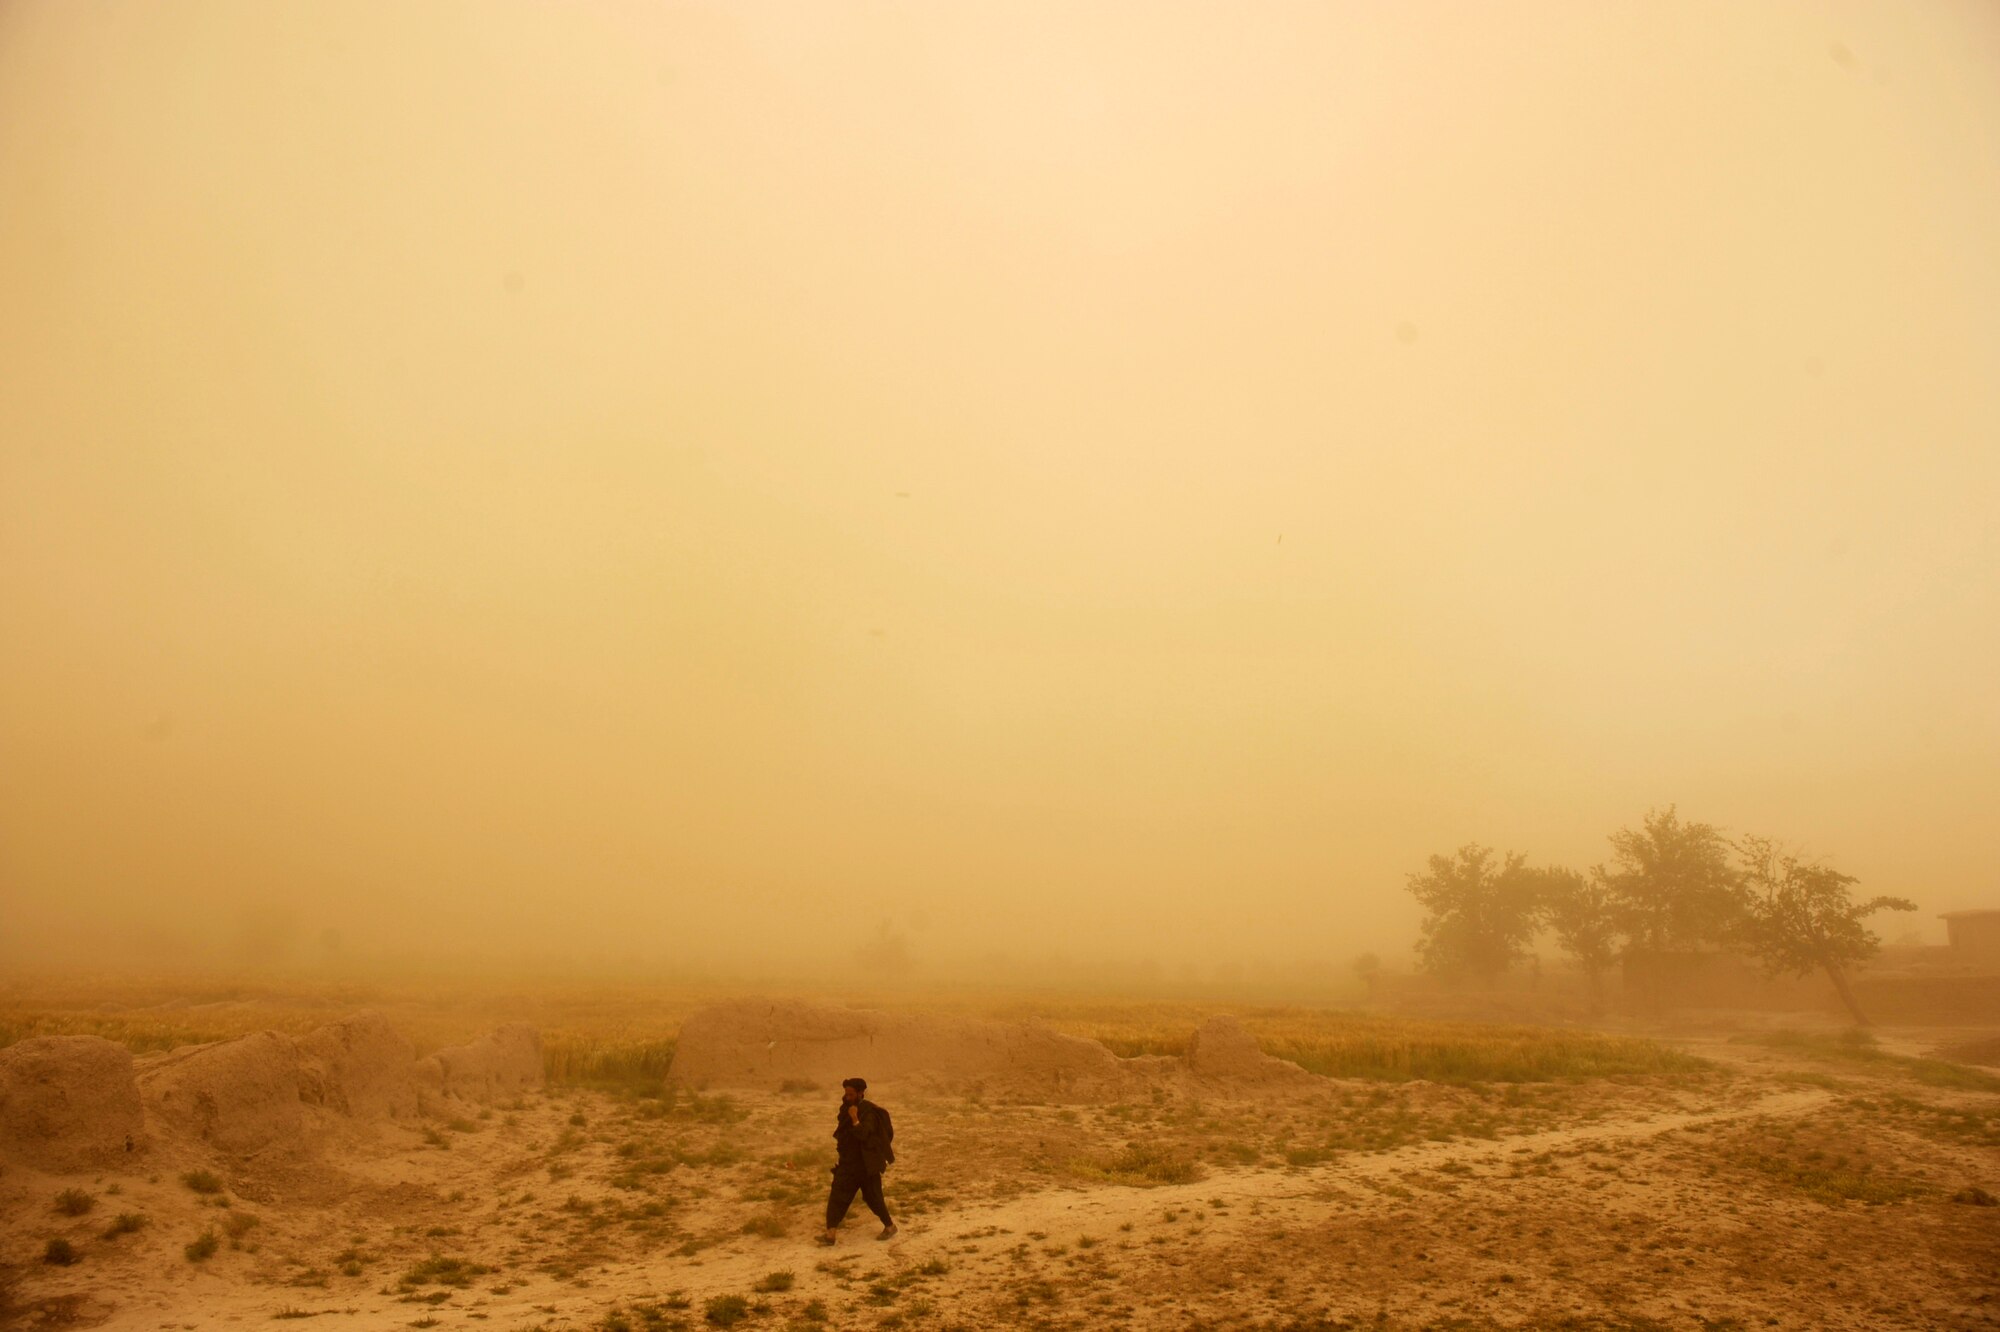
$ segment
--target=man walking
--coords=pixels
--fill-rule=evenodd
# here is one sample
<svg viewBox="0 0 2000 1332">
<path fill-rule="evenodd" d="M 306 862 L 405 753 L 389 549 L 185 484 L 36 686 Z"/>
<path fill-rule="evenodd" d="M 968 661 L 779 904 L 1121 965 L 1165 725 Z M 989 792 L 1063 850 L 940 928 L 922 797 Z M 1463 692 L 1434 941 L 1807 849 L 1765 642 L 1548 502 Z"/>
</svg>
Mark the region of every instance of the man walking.
<svg viewBox="0 0 2000 1332">
<path fill-rule="evenodd" d="M 857 1191 L 884 1226 L 876 1238 L 884 1241 L 899 1233 L 882 1196 L 881 1174 L 896 1159 L 892 1148 L 893 1128 L 889 1112 L 865 1099 L 866 1081 L 859 1077 L 845 1080 L 834 1134 L 838 1152 L 826 1214 L 826 1227 L 821 1244 L 835 1244 L 838 1230 Z"/>
</svg>

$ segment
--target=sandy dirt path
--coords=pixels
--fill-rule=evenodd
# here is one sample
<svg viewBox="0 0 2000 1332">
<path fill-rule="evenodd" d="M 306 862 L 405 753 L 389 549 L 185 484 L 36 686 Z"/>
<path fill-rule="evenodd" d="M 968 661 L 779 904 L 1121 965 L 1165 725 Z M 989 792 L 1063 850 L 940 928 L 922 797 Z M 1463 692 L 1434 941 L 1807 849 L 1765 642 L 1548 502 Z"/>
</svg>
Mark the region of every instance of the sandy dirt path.
<svg viewBox="0 0 2000 1332">
<path fill-rule="evenodd" d="M 1072 1242 L 1081 1234 L 1107 1239 L 1125 1224 L 1154 1219 L 1171 1210 L 1204 1211 L 1206 1232 L 1217 1238 L 1282 1219 L 1303 1220 L 1322 1209 L 1330 1196 L 1377 1199 L 1384 1208 L 1398 1204 L 1372 1186 L 1411 1171 L 1433 1170 L 1446 1162 L 1473 1164 L 1615 1141 L 1649 1138 L 1693 1126 L 1756 1117 L 1787 1117 L 1808 1113 L 1832 1099 L 1827 1091 L 1805 1089 L 1771 1094 L 1743 1104 L 1700 1111 L 1666 1113 L 1488 1140 L 1425 1143 L 1371 1153 L 1356 1153 L 1322 1165 L 1281 1171 L 1255 1169 L 1219 1171 L 1196 1183 L 1147 1187 L 1103 1186 L 1045 1191 L 1005 1201 L 952 1208 L 908 1225 L 887 1244 L 873 1241 L 874 1223 L 857 1202 L 838 1245 L 811 1251 L 819 1258 L 855 1257 L 861 1264 L 920 1263 L 937 1256 L 962 1263 L 968 1236 L 986 1236 L 988 1258 L 1022 1238 L 1037 1234 Z M 769 1248 L 732 1245 L 705 1253 L 698 1274 L 690 1274 L 686 1261 L 663 1264 L 654 1287 L 740 1291 L 773 1269 L 777 1255 Z M 820 1274 L 796 1269 L 799 1289 L 811 1294 Z M 888 1189 L 893 1212 L 894 1183 Z"/>
<path fill-rule="evenodd" d="M 1396 1181 L 1447 1168 L 1490 1169 L 1523 1158 L 1587 1150 L 1730 1121 L 1797 1117 L 1833 1099 L 1822 1089 L 1798 1089 L 1702 1108 L 1603 1121 L 1493 1139 L 1430 1142 L 1347 1156 L 1308 1168 L 1218 1170 L 1195 1183 L 1146 1187 L 1103 1185 L 1048 1189 L 1011 1198 L 951 1206 L 908 1221 L 896 1240 L 876 1242 L 874 1222 L 857 1203 L 837 1246 L 820 1247 L 808 1228 L 781 1242 L 736 1236 L 692 1256 L 638 1257 L 591 1273 L 589 1283 L 558 1283 L 516 1272 L 504 1292 L 466 1289 L 445 1308 L 414 1307 L 379 1287 L 338 1307 L 270 1286 L 183 1287 L 162 1303 L 118 1298 L 133 1292 L 104 1290 L 119 1305 L 99 1327 L 153 1331 L 268 1322 L 285 1306 L 313 1304 L 315 1327 L 404 1328 L 429 1315 L 438 1327 L 569 1330 L 603 1327 L 607 1311 L 680 1293 L 696 1326 L 708 1297 L 747 1293 L 774 1270 L 793 1273 L 789 1302 L 822 1299 L 831 1307 L 850 1306 L 869 1285 L 938 1262 L 950 1272 L 922 1288 L 942 1317 L 977 1320 L 1024 1274 L 1062 1252 L 1126 1250 L 1129 1257 L 1177 1263 L 1196 1253 L 1225 1254 L 1246 1245 L 1266 1244 L 1274 1229 L 1315 1226 L 1331 1217 L 1389 1219 L 1420 1206 Z M 894 1207 L 895 1175 L 887 1188 Z"/>
</svg>

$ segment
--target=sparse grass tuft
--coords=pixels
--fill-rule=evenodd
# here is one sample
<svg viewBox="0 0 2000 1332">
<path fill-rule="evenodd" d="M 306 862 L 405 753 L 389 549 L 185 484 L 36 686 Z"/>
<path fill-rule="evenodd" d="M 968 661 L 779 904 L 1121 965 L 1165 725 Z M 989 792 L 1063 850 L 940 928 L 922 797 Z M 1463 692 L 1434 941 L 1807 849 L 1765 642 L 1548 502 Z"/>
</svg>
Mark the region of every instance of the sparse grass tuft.
<svg viewBox="0 0 2000 1332">
<path fill-rule="evenodd" d="M 494 1269 L 486 1265 L 469 1262 L 461 1258 L 432 1254 L 429 1258 L 411 1267 L 400 1279 L 399 1284 L 406 1290 L 428 1284 L 435 1284 L 458 1288 L 468 1287 L 474 1278 L 491 1273 Z"/>
<path fill-rule="evenodd" d="M 709 1324 L 720 1327 L 731 1327 L 749 1315 L 750 1307 L 748 1302 L 743 1296 L 731 1294 L 713 1297 L 707 1301 L 704 1307 L 704 1318 Z"/>
<path fill-rule="evenodd" d="M 79 1260 L 79 1254 L 68 1240 L 60 1238 L 52 1238 L 46 1242 L 42 1261 L 47 1264 L 62 1266 L 72 1265 Z"/>
<path fill-rule="evenodd" d="M 1072 1171 L 1084 1176 L 1137 1187 L 1192 1183 L 1204 1177 L 1206 1171 L 1200 1162 L 1182 1153 L 1158 1144 L 1134 1142 L 1119 1152 L 1107 1157 L 1081 1158 L 1071 1163 Z"/>
<path fill-rule="evenodd" d="M 102 1238 L 109 1240 L 126 1234 L 135 1233 L 145 1227 L 148 1223 L 147 1217 L 141 1214 L 131 1213 L 120 1213 L 110 1222 L 102 1233 Z"/>
<path fill-rule="evenodd" d="M 788 1269 L 767 1274 L 756 1283 L 754 1289 L 761 1293 L 777 1293 L 790 1290 L 795 1282 L 794 1273 Z"/>
<path fill-rule="evenodd" d="M 83 1190 L 69 1187 L 57 1194 L 54 1203 L 54 1210 L 62 1215 L 74 1217 L 84 1215 L 91 1211 L 96 1204 L 96 1197 Z"/>
<path fill-rule="evenodd" d="M 184 1255 L 189 1262 L 203 1262 L 213 1256 L 220 1246 L 219 1238 L 213 1230 L 208 1230 L 184 1247 Z"/>
<path fill-rule="evenodd" d="M 214 1172 L 206 1170 L 198 1170 L 185 1173 L 181 1176 L 182 1183 L 197 1194 L 208 1195 L 220 1194 L 224 1188 L 223 1181 Z"/>
</svg>

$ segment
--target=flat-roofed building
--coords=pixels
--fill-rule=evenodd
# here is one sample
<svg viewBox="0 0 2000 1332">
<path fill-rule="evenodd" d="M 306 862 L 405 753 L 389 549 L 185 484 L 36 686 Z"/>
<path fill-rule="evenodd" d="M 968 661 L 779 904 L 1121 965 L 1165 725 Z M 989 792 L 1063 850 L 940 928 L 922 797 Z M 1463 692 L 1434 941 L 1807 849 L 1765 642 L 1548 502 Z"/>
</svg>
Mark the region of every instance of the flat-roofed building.
<svg viewBox="0 0 2000 1332">
<path fill-rule="evenodd" d="M 2000 909 L 1972 909 L 1942 913 L 1941 918 L 1946 922 L 1949 944 L 1955 956 L 1963 960 L 1985 964 L 2000 965 Z"/>
</svg>

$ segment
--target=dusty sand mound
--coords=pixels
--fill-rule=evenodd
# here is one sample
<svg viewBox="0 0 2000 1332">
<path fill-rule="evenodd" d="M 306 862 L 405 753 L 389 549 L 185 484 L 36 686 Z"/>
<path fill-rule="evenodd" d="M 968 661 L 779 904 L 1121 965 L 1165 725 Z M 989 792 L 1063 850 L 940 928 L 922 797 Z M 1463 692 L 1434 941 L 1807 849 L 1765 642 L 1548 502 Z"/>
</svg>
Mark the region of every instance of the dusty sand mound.
<svg viewBox="0 0 2000 1332">
<path fill-rule="evenodd" d="M 425 1093 L 482 1102 L 542 1085 L 543 1069 L 539 1032 L 523 1024 L 508 1024 L 470 1043 L 414 1060 L 410 1045 L 379 1015 L 366 1013 L 320 1028 L 297 1040 L 269 1031 L 207 1046 L 188 1047 L 140 1062 L 138 1080 L 148 1112 L 177 1136 L 190 1137 L 228 1152 L 252 1152 L 326 1124 L 307 1116 L 323 1112 L 354 1120 L 415 1114 Z"/>
<path fill-rule="evenodd" d="M 1253 1034 L 1233 1017 L 1220 1016 L 1210 1019 L 1191 1036 L 1185 1059 L 1188 1072 L 1200 1079 L 1213 1081 L 1309 1084 L 1315 1077 L 1297 1064 L 1262 1053 Z"/>
<path fill-rule="evenodd" d="M 177 1049 L 139 1062 L 138 1085 L 149 1115 L 167 1131 L 230 1152 L 252 1152 L 283 1139 L 297 1138 L 302 1127 L 301 1058 L 298 1041 L 275 1032 L 260 1032 L 232 1040 Z"/>
<path fill-rule="evenodd" d="M 417 1114 L 422 1091 L 467 1100 L 489 1100 L 543 1084 L 540 1038 L 534 1028 L 512 1023 L 469 1043 L 417 1060 L 409 1043 L 379 1014 L 361 1013 L 297 1038 L 269 1031 L 134 1059 L 123 1047 L 97 1037 L 39 1037 L 0 1050 L 0 1150 L 22 1164 L 52 1172 L 108 1167 L 143 1145 L 147 1138 L 198 1143 L 232 1155 L 252 1154 L 275 1145 L 309 1145 L 342 1123 Z"/>
<path fill-rule="evenodd" d="M 300 1099 L 355 1118 L 413 1116 L 418 1110 L 418 1080 L 413 1046 L 378 1013 L 364 1012 L 315 1030 L 297 1041 L 301 1058 Z"/>
<path fill-rule="evenodd" d="M 791 1080 L 832 1087 L 847 1075 L 883 1082 L 917 1081 L 940 1087 L 977 1089 L 1001 1096 L 1086 1100 L 1114 1099 L 1190 1076 L 1209 1082 L 1250 1080 L 1268 1084 L 1312 1077 L 1297 1066 L 1260 1053 L 1252 1036 L 1231 1019 L 1214 1019 L 1198 1033 L 1187 1061 L 1162 1056 L 1121 1059 L 1096 1041 L 1058 1033 L 1042 1025 L 822 1007 L 796 1001 L 744 1000 L 713 1006 L 690 1016 L 680 1033 L 670 1076 L 688 1085 L 776 1088 Z"/>
<path fill-rule="evenodd" d="M 416 1074 L 426 1088 L 456 1098 L 487 1101 L 543 1085 L 544 1067 L 539 1031 L 525 1023 L 506 1024 L 468 1044 L 440 1050 L 418 1063 Z"/>
<path fill-rule="evenodd" d="M 61 1173 L 115 1164 L 143 1143 L 143 1110 L 134 1080 L 134 1059 L 127 1049 L 95 1036 L 50 1036 L 25 1039 L 0 1051 L 0 1152 L 31 1168 Z"/>
</svg>

